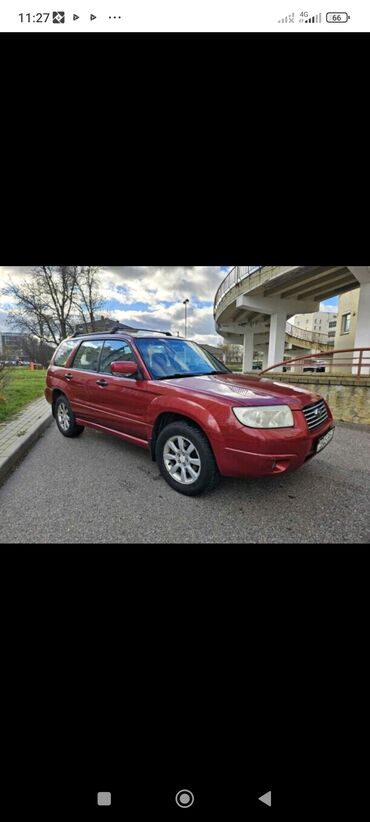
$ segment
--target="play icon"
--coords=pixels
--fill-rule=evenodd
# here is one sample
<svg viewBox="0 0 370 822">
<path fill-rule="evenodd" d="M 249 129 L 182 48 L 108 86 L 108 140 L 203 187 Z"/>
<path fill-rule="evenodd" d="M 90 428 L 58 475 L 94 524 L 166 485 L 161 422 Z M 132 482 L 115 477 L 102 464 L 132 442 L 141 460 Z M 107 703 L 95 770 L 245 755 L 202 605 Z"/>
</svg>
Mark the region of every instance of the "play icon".
<svg viewBox="0 0 370 822">
<path fill-rule="evenodd" d="M 75 14 L 73 14 L 73 20 L 75 20 L 79 19 L 79 16 Z"/>
<path fill-rule="evenodd" d="M 269 791 L 258 798 L 260 799 L 258 800 L 271 807 L 271 791 Z"/>
<path fill-rule="evenodd" d="M 90 19 L 91 21 L 96 19 L 96 16 L 92 14 L 90 14 Z"/>
</svg>

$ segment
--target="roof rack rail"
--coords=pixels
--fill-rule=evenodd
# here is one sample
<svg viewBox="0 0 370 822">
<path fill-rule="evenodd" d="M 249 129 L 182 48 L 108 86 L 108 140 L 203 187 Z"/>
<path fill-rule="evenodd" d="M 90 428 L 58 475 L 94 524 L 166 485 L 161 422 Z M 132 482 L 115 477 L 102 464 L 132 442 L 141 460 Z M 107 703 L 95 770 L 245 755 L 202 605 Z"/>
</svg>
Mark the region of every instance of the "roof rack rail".
<svg viewBox="0 0 370 822">
<path fill-rule="evenodd" d="M 139 331 L 143 331 L 153 333 L 163 334 L 167 336 L 172 336 L 171 332 L 158 330 L 159 329 L 135 328 L 131 328 L 129 329 L 125 326 L 117 322 L 108 333 L 112 333 L 113 334 L 120 330 L 124 331 L 129 334 L 133 332 Z"/>
<path fill-rule="evenodd" d="M 71 336 L 71 338 L 74 338 L 82 336 L 86 336 L 99 333 L 99 332 L 93 331 L 84 330 L 75 330 L 74 332 Z M 100 332 L 100 333 L 104 333 L 102 332 Z"/>
</svg>

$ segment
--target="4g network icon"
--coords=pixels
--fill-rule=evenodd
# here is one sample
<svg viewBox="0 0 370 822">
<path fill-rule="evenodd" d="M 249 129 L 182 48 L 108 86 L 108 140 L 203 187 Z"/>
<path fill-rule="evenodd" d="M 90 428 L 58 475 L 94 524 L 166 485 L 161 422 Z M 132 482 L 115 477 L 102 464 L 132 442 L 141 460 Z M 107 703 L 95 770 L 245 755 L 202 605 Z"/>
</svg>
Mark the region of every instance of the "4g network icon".
<svg viewBox="0 0 370 822">
<path fill-rule="evenodd" d="M 277 21 L 279 23 L 284 23 L 286 24 L 298 22 L 301 23 L 322 23 L 322 14 L 320 13 L 310 16 L 308 11 L 301 11 L 297 16 L 298 20 L 297 20 L 294 12 L 293 12 L 282 18 Z"/>
</svg>

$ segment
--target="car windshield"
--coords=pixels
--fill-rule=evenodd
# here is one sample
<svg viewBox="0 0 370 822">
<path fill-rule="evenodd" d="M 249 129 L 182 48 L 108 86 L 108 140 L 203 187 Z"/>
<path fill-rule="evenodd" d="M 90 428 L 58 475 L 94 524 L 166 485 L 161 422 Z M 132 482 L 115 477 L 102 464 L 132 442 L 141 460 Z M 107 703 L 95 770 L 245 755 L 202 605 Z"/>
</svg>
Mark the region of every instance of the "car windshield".
<svg viewBox="0 0 370 822">
<path fill-rule="evenodd" d="M 229 373 L 229 369 L 224 366 L 219 360 L 196 343 L 178 339 L 136 339 L 135 343 L 153 379 L 164 379 L 205 375 L 215 373 Z"/>
</svg>

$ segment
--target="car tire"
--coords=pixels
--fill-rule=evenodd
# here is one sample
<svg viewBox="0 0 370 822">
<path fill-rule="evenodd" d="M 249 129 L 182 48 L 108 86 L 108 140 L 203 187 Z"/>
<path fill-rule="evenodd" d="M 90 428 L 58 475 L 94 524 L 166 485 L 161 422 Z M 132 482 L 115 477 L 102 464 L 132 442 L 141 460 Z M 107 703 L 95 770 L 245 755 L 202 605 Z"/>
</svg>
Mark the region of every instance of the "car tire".
<svg viewBox="0 0 370 822">
<path fill-rule="evenodd" d="M 84 427 L 76 424 L 75 417 L 71 408 L 70 404 L 65 395 L 60 395 L 56 401 L 54 411 L 57 426 L 62 435 L 70 438 L 79 436 L 84 431 Z"/>
<path fill-rule="evenodd" d="M 162 430 L 157 439 L 155 448 L 156 458 L 161 474 L 169 485 L 179 493 L 189 496 L 196 496 L 213 489 L 219 480 L 219 473 L 213 453 L 207 438 L 203 432 L 194 424 L 179 421 L 169 424 Z"/>
</svg>

